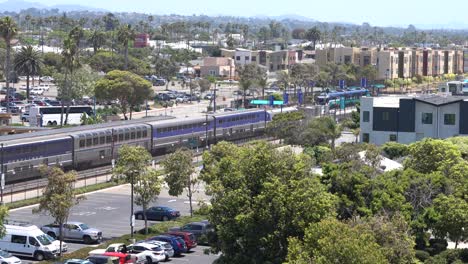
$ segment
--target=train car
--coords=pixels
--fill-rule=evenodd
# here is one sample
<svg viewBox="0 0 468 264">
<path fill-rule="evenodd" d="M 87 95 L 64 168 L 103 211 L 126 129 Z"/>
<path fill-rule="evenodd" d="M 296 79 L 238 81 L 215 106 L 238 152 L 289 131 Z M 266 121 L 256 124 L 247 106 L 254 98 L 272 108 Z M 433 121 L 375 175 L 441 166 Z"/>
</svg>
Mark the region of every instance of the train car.
<svg viewBox="0 0 468 264">
<path fill-rule="evenodd" d="M 117 158 L 118 151 L 121 146 L 126 145 L 141 146 L 151 152 L 151 135 L 152 127 L 147 124 L 136 124 L 132 125 L 120 126 L 113 128 L 96 129 L 72 134 L 74 149 L 74 168 L 81 169 L 95 167 L 111 163 L 111 160 Z"/>
<path fill-rule="evenodd" d="M 218 114 L 214 114 L 210 116 L 214 122 L 214 135 L 217 141 L 218 140 L 222 139 L 227 140 L 236 140 L 255 136 L 265 129 L 267 122 L 271 121 L 271 115 L 268 111 L 261 109 L 253 109 L 251 110 L 228 112 Z"/>
<path fill-rule="evenodd" d="M 354 90 L 333 91 L 332 91 L 328 93 L 322 93 L 318 96 L 317 97 L 317 103 L 321 105 L 328 105 L 330 101 L 336 101 L 337 99 L 340 100 L 344 97 L 345 101 L 358 100 L 363 96 L 369 95 L 369 90 L 365 89 L 352 89 Z"/>
<path fill-rule="evenodd" d="M 13 135 L 3 137 L 0 157 L 3 168 L 2 172 L 5 172 L 5 181 L 7 184 L 17 182 L 33 179 L 39 175 L 38 168 L 42 165 L 52 166 L 57 164 L 65 168 L 71 168 L 73 159 L 73 149 L 72 138 L 66 133 L 61 134 L 47 135 L 32 137 L 25 137 L 25 135 Z"/>
</svg>

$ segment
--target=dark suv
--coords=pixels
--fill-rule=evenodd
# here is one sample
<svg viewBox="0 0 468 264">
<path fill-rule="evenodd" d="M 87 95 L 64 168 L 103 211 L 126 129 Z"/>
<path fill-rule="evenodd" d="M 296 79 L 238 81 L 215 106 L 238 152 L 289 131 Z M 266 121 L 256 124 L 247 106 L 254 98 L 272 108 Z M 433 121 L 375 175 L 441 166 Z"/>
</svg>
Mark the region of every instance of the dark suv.
<svg viewBox="0 0 468 264">
<path fill-rule="evenodd" d="M 187 249 L 189 250 L 196 247 L 197 245 L 197 243 L 195 235 L 191 233 L 187 232 L 174 231 L 170 231 L 165 234 L 167 235 L 176 236 L 182 238 L 186 244 L 187 245 Z"/>
<path fill-rule="evenodd" d="M 174 254 L 178 256 L 179 256 L 183 253 L 186 253 L 187 251 L 187 247 L 185 243 L 181 238 L 172 236 L 163 235 L 159 235 L 159 236 L 152 237 L 146 240 L 149 241 L 153 240 L 166 242 L 170 243 L 174 250 Z"/>
<path fill-rule="evenodd" d="M 202 221 L 200 222 L 193 222 L 185 225 L 181 227 L 176 227 L 169 229 L 170 232 L 175 231 L 188 232 L 194 234 L 198 242 L 199 238 L 204 235 L 207 236 L 208 234 L 209 233 L 214 231 L 214 227 L 207 221 Z"/>
</svg>

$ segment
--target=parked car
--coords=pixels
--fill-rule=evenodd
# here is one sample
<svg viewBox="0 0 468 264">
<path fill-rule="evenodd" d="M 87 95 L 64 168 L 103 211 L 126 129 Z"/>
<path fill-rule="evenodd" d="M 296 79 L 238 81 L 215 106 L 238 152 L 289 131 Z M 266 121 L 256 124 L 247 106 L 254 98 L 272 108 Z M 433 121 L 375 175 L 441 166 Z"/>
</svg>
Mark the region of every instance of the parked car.
<svg viewBox="0 0 468 264">
<path fill-rule="evenodd" d="M 130 253 L 137 254 L 139 260 L 140 259 L 145 259 L 148 264 L 155 263 L 166 260 L 166 257 L 165 252 L 163 248 L 157 245 L 146 243 L 139 243 L 132 245 L 127 246 L 129 254 Z"/>
<path fill-rule="evenodd" d="M 41 81 L 46 82 L 53 82 L 54 80 L 55 79 L 50 76 L 44 76 L 40 78 Z"/>
<path fill-rule="evenodd" d="M 135 254 L 131 254 L 118 252 L 107 252 L 102 255 L 105 256 L 118 257 L 119 259 L 119 264 L 133 263 L 137 264 L 141 263 L 142 264 L 146 262 L 146 260 L 144 259 L 139 259 Z"/>
<path fill-rule="evenodd" d="M 103 256 L 99 256 L 95 255 L 97 256 L 90 256 L 85 259 L 87 260 L 94 264 L 119 264 L 120 262 L 120 261 L 119 257 L 107 256 L 101 255 Z"/>
<path fill-rule="evenodd" d="M 147 209 L 146 214 L 147 219 L 150 220 L 155 220 L 166 221 L 175 219 L 179 217 L 180 217 L 180 212 L 173 209 L 169 207 L 161 206 L 155 206 Z M 135 212 L 135 218 L 139 220 L 143 220 L 144 219 L 144 215 L 142 210 Z"/>
<path fill-rule="evenodd" d="M 48 84 L 39 84 L 39 86 L 37 87 L 44 89 L 46 91 L 48 91 L 50 87 Z"/>
<path fill-rule="evenodd" d="M 92 264 L 94 263 L 89 260 L 83 259 L 70 259 L 66 261 L 65 260 L 64 264 Z"/>
<path fill-rule="evenodd" d="M 145 241 L 145 242 L 150 243 L 155 240 L 156 241 L 160 241 L 170 243 L 174 251 L 174 255 L 176 256 L 180 256 L 182 253 L 186 253 L 187 251 L 187 249 L 185 244 L 182 239 L 182 241 L 176 238 L 178 237 L 163 235 L 157 235 L 159 236 L 152 237 L 146 240 Z"/>
<path fill-rule="evenodd" d="M 153 85 L 158 86 L 162 86 L 166 85 L 166 80 L 164 79 L 159 78 L 157 79 L 156 79 L 152 81 L 153 83 Z"/>
<path fill-rule="evenodd" d="M 22 262 L 19 258 L 15 257 L 8 252 L 3 250 L 0 250 L 0 262 L 3 264 L 21 264 Z"/>
<path fill-rule="evenodd" d="M 189 250 L 196 247 L 197 245 L 197 243 L 196 238 L 194 234 L 188 232 L 174 231 L 170 231 L 164 234 L 167 235 L 176 236 L 182 238 L 187 246 L 188 251 Z"/>
<path fill-rule="evenodd" d="M 70 240 L 78 240 L 83 241 L 87 244 L 90 244 L 94 242 L 100 242 L 102 239 L 102 233 L 99 229 L 91 228 L 85 224 L 80 222 L 68 222 L 63 225 L 63 238 Z M 59 224 L 50 224 L 44 226 L 41 228 L 43 232 L 55 238 L 59 235 Z"/>
<path fill-rule="evenodd" d="M 157 100 L 164 101 L 169 101 L 171 99 L 169 95 L 164 93 L 159 93 L 156 97 Z"/>
<path fill-rule="evenodd" d="M 107 252 L 119 252 L 127 251 L 125 244 L 121 243 L 113 243 L 115 244 L 111 244 L 105 249 L 97 249 L 93 250 L 88 253 L 90 255 L 102 255 Z M 127 252 L 123 252 L 125 253 Z"/>
<path fill-rule="evenodd" d="M 202 236 L 214 231 L 214 227 L 207 221 L 203 221 L 201 222 L 193 222 L 185 225 L 181 227 L 178 227 L 170 228 L 169 231 L 177 231 L 188 232 L 194 234 L 197 240 Z"/>
<path fill-rule="evenodd" d="M 212 100 L 214 96 L 213 94 L 206 94 L 204 97 L 204 99 L 208 100 Z"/>
<path fill-rule="evenodd" d="M 180 96 L 176 98 L 176 102 L 181 103 L 185 103 L 189 101 L 189 98 L 186 96 Z"/>
<path fill-rule="evenodd" d="M 60 106 L 61 104 L 61 102 L 56 100 L 52 100 L 46 99 L 48 100 L 44 100 L 44 101 L 47 105 L 54 106 Z"/>
<path fill-rule="evenodd" d="M 46 234 L 45 235 L 49 240 L 52 244 L 53 245 L 58 248 L 60 248 L 60 240 L 58 240 Z M 62 242 L 62 252 L 67 252 L 68 250 L 68 246 L 63 240 Z"/>
<path fill-rule="evenodd" d="M 166 258 L 166 260 L 174 256 L 174 250 L 170 243 L 161 241 L 153 240 L 149 240 L 151 241 L 139 241 L 138 243 L 144 242 L 147 243 L 157 245 L 163 248 L 165 252 Z"/>
<path fill-rule="evenodd" d="M 34 88 L 30 90 L 30 94 L 33 95 L 42 95 L 44 93 L 44 89 L 38 87 L 34 87 Z"/>
</svg>

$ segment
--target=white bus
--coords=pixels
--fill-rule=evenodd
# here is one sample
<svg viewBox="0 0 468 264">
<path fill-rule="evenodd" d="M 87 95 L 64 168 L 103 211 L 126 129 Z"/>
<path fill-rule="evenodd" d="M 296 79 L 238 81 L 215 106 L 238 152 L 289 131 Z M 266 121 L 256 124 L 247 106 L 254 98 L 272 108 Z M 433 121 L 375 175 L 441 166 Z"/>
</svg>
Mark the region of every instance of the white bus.
<svg viewBox="0 0 468 264">
<path fill-rule="evenodd" d="M 39 106 L 35 107 L 31 107 L 29 111 L 29 120 L 31 126 L 53 126 L 60 125 L 61 116 L 62 110 L 62 106 Z M 72 125 L 77 125 L 81 124 L 83 114 L 90 116 L 94 114 L 90 106 L 71 106 L 69 112 L 67 124 Z M 66 110 L 66 106 L 64 109 L 63 118 L 65 122 Z"/>
</svg>

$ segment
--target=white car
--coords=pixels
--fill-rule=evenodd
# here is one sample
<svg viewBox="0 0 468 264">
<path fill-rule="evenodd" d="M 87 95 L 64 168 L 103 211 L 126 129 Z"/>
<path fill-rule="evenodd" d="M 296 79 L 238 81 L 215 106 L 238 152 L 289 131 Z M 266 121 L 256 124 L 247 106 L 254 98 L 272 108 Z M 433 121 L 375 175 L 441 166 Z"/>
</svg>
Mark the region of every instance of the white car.
<svg viewBox="0 0 468 264">
<path fill-rule="evenodd" d="M 41 84 L 37 87 L 44 89 L 42 90 L 48 91 L 50 87 L 48 84 Z"/>
<path fill-rule="evenodd" d="M 53 82 L 54 80 L 55 79 L 50 76 L 44 76 L 40 78 L 41 81 L 46 82 Z"/>
<path fill-rule="evenodd" d="M 45 90 L 39 87 L 34 87 L 30 92 L 31 95 L 43 95 L 44 91 Z"/>
<path fill-rule="evenodd" d="M 173 257 L 175 253 L 173 248 L 170 243 L 161 241 L 153 240 L 148 240 L 143 242 L 146 243 L 157 245 L 160 246 L 164 249 L 166 256 L 166 261 L 171 257 Z"/>
<path fill-rule="evenodd" d="M 60 248 L 60 240 L 54 239 L 52 236 L 45 234 L 47 238 L 51 241 L 52 245 L 57 246 L 55 247 Z M 62 242 L 62 252 L 67 252 L 68 250 L 68 246 L 63 240 Z"/>
<path fill-rule="evenodd" d="M 139 260 L 142 259 L 146 260 L 147 264 L 156 263 L 167 260 L 166 259 L 166 255 L 164 249 L 160 246 L 154 244 L 146 243 L 135 243 L 137 244 L 127 246 L 129 252 L 133 254 L 136 254 Z"/>
<path fill-rule="evenodd" d="M 6 264 L 20 264 L 23 262 L 18 258 L 13 256 L 9 253 L 6 251 L 0 250 L 0 262 Z"/>
</svg>

